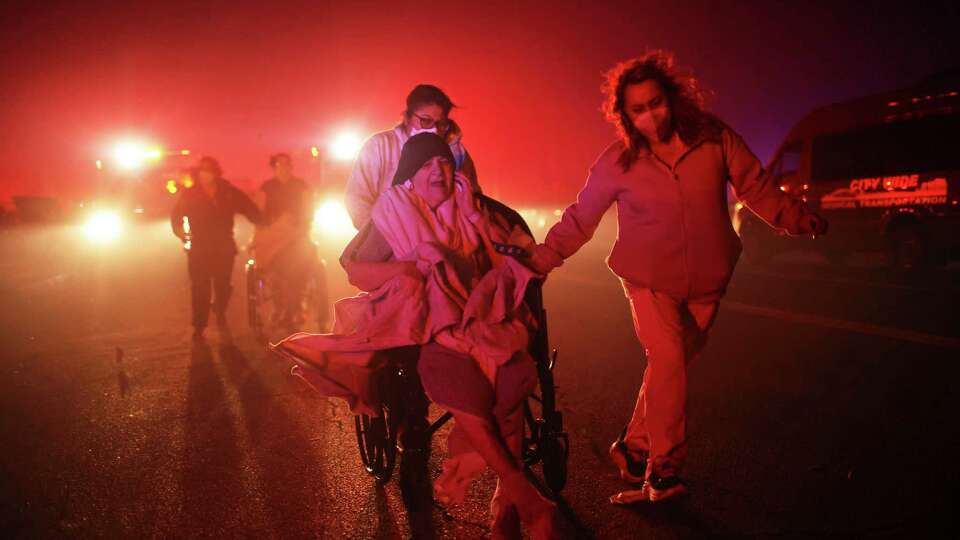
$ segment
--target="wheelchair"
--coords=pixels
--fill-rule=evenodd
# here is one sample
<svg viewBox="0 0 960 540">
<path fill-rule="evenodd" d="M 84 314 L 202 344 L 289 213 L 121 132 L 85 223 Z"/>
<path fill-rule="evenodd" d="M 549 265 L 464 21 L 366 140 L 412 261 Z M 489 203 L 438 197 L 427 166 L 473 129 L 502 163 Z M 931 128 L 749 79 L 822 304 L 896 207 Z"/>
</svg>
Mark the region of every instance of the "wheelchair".
<svg viewBox="0 0 960 540">
<path fill-rule="evenodd" d="M 396 466 L 399 451 L 429 451 L 431 436 L 453 417 L 449 411 L 427 426 L 416 426 L 425 419 L 428 404 L 416 370 L 417 347 L 389 350 L 390 361 L 377 370 L 373 383 L 382 399 L 379 414 L 375 416 L 363 414 L 355 415 L 355 429 L 360 458 L 365 471 L 383 485 L 389 481 Z M 543 306 L 542 281 L 536 281 L 529 284 L 524 300 L 537 320 L 537 330 L 531 339 L 529 351 L 535 362 L 538 376 L 538 387 L 524 405 L 524 428 L 522 458 L 525 468 L 532 470 L 539 463 L 543 481 L 552 496 L 557 496 L 566 484 L 569 449 L 569 438 L 563 427 L 562 413 L 557 409 L 556 390 L 553 374 L 558 352 L 550 349 L 547 328 L 547 313 Z M 483 196 L 484 205 L 505 217 L 511 225 L 520 225 L 529 235 L 530 229 L 517 212 L 492 199 Z"/>
<path fill-rule="evenodd" d="M 264 337 L 269 324 L 276 322 L 276 317 L 280 314 L 274 303 L 274 290 L 271 285 L 272 271 L 262 268 L 258 263 L 254 252 L 251 248 L 245 267 L 245 287 L 248 321 L 251 328 L 257 336 Z M 317 254 L 315 244 L 309 243 L 309 256 L 305 258 L 307 277 L 301 302 L 305 316 L 303 321 L 298 321 L 309 325 L 315 323 L 321 332 L 326 331 L 330 317 L 330 305 L 328 296 L 325 263 Z"/>
</svg>

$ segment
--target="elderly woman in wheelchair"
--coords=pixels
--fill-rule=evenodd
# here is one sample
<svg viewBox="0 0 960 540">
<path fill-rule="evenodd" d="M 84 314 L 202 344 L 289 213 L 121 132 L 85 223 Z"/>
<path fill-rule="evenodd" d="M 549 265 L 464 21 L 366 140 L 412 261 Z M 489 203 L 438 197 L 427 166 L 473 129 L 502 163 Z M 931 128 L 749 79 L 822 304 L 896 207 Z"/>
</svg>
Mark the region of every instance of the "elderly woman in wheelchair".
<svg viewBox="0 0 960 540">
<path fill-rule="evenodd" d="M 494 538 L 521 538 L 521 522 L 533 539 L 556 537 L 557 506 L 543 497 L 523 472 L 524 404 L 537 384 L 538 367 L 528 352 L 538 322 L 523 300 L 529 283 L 540 277 L 514 258 L 501 255 L 495 246 L 533 241 L 523 230 L 509 223 L 491 200 L 474 195 L 469 181 L 454 172 L 449 147 L 437 135 L 426 133 L 413 137 L 404 145 L 392 188 L 381 195 L 374 208 L 372 221 L 346 249 L 342 261 L 351 283 L 367 293 L 337 302 L 335 327 L 332 335 L 296 334 L 272 347 L 297 363 L 293 371 L 325 395 L 346 398 L 354 412 L 377 416 L 384 410 L 372 377 L 392 351 L 418 347 L 416 370 L 428 398 L 452 414 L 456 422 L 448 440 L 449 456 L 433 489 L 440 502 L 461 502 L 470 480 L 489 465 L 497 474 L 498 484 L 491 507 Z"/>
</svg>

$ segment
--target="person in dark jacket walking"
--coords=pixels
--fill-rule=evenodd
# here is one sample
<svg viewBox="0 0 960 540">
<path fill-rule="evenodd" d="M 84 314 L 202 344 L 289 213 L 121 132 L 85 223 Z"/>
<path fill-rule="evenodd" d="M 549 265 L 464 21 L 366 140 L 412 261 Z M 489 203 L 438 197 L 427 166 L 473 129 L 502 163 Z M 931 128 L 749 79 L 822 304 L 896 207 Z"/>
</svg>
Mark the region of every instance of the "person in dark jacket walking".
<svg viewBox="0 0 960 540">
<path fill-rule="evenodd" d="M 647 364 L 633 416 L 620 438 L 609 449 L 624 481 L 640 484 L 640 489 L 620 493 L 611 500 L 618 504 L 669 499 L 686 491 L 678 476 L 686 451 L 686 367 L 703 346 L 742 247 L 732 226 L 726 200 L 728 182 L 742 202 L 772 227 L 793 234 L 816 235 L 826 233 L 827 221 L 806 209 L 803 202 L 782 192 L 738 134 L 704 109 L 695 78 L 677 72 L 670 53 L 658 51 L 621 63 L 607 73 L 607 118 L 616 125 L 621 137 L 597 159 L 580 194 L 534 252 L 531 266 L 543 273 L 551 271 L 591 239 L 604 213 L 616 202 L 619 231 L 607 264 L 621 279 L 632 309 L 635 331 L 646 351 Z"/>
<path fill-rule="evenodd" d="M 237 250 L 233 230 L 235 214 L 241 214 L 255 224 L 260 221 L 260 212 L 249 197 L 222 177 L 222 170 L 218 162 L 210 157 L 203 157 L 191 172 L 196 184 L 182 192 L 171 214 L 171 224 L 174 234 L 184 242 L 188 255 L 188 273 L 191 283 L 193 338 L 201 341 L 208 322 L 212 295 L 214 300 L 212 306 L 221 337 L 230 339 L 225 314 L 231 293 L 231 278 L 234 260 Z"/>
</svg>

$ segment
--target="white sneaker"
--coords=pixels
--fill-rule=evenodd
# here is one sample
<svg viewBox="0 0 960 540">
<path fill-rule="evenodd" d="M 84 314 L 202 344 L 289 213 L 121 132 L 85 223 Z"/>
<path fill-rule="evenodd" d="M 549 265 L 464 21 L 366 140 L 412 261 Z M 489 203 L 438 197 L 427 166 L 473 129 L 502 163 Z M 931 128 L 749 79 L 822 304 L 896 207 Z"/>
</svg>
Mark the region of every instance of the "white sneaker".
<svg viewBox="0 0 960 540">
<path fill-rule="evenodd" d="M 628 505 L 641 502 L 660 502 L 683 495 L 687 492 L 685 484 L 678 477 L 674 476 L 663 478 L 653 475 L 640 489 L 624 491 L 610 497 L 610 503 L 617 505 Z"/>
</svg>

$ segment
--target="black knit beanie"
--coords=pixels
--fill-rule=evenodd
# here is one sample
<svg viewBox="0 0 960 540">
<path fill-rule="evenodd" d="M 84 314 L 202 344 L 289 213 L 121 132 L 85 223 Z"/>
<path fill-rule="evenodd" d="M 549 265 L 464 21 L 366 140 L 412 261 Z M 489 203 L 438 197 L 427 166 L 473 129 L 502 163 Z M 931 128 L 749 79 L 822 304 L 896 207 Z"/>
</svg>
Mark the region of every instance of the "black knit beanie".
<svg viewBox="0 0 960 540">
<path fill-rule="evenodd" d="M 446 157 L 451 163 L 455 163 L 454 157 L 447 143 L 439 135 L 432 133 L 420 133 L 408 139 L 402 149 L 397 170 L 393 178 L 392 185 L 398 185 L 413 177 L 418 170 L 429 160 L 438 156 Z"/>
</svg>

